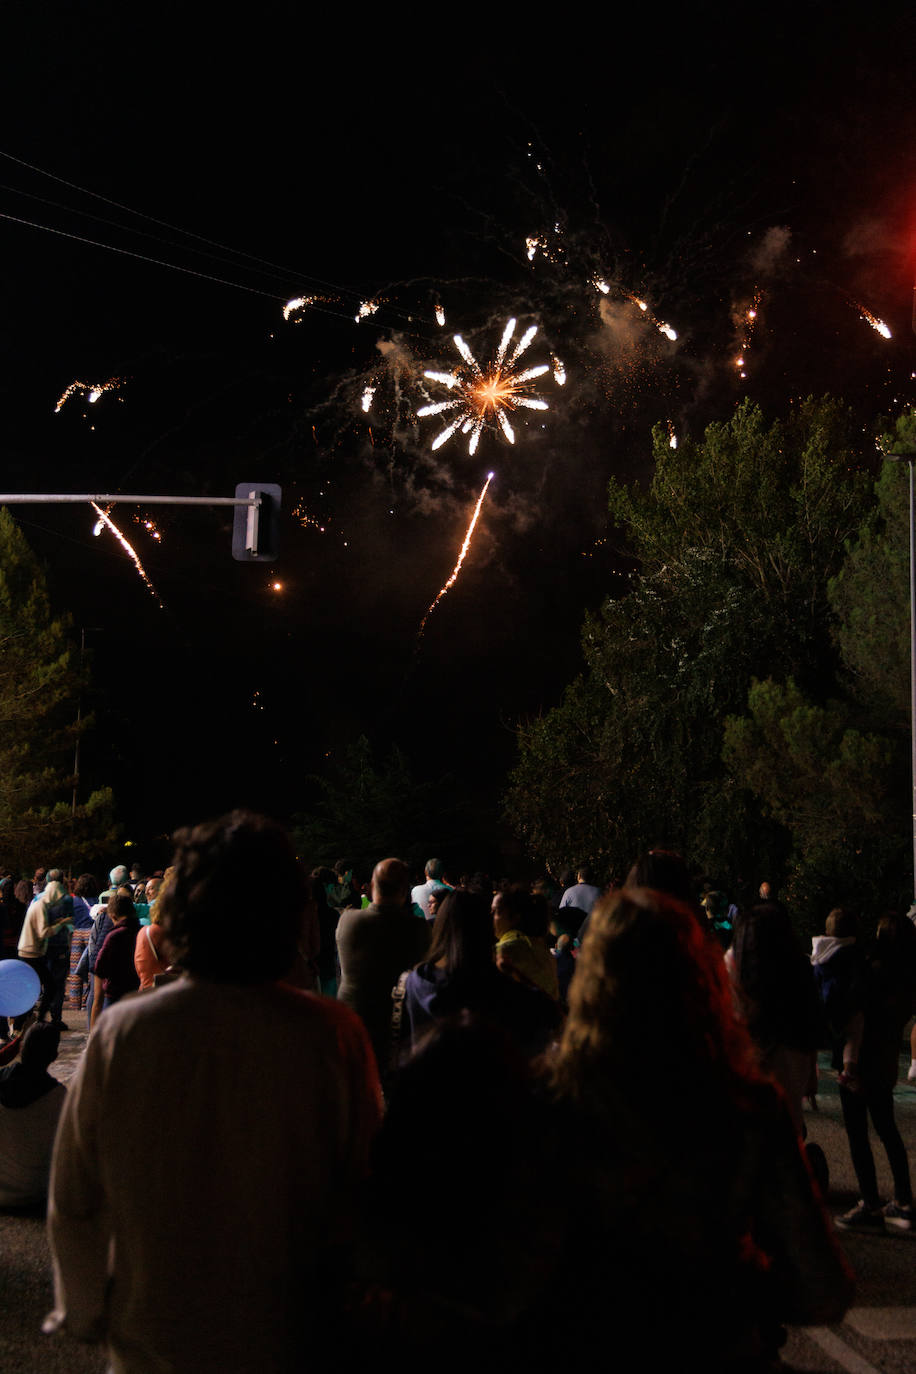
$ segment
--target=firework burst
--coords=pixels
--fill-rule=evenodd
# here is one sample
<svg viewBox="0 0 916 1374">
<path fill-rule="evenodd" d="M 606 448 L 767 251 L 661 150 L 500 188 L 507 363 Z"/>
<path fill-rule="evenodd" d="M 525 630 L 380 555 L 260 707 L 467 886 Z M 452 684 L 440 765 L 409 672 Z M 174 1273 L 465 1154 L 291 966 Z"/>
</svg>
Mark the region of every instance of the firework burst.
<svg viewBox="0 0 916 1374">
<path fill-rule="evenodd" d="M 453 342 L 465 365 L 452 372 L 426 371 L 423 375 L 457 393 L 453 398 L 421 407 L 417 412 L 418 417 L 450 414 L 449 422 L 433 441 L 431 447 L 435 451 L 458 430 L 469 435 L 468 452 L 472 455 L 476 450 L 480 436 L 488 420 L 495 419 L 508 442 L 514 443 L 515 435 L 507 415 L 518 408 L 544 411 L 550 408 L 545 400 L 531 394 L 529 387 L 532 381 L 550 370 L 547 364 L 524 368 L 517 367 L 518 361 L 531 344 L 537 332 L 537 326 L 531 326 L 510 349 L 517 322 L 513 317 L 507 322 L 494 361 L 483 369 L 461 335 L 454 335 Z"/>
</svg>

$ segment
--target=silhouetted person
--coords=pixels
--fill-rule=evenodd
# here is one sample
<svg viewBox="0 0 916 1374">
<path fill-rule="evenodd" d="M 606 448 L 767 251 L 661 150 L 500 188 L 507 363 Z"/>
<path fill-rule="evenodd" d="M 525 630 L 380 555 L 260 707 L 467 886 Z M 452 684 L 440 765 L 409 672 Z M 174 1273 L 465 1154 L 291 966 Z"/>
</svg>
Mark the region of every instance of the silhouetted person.
<svg viewBox="0 0 916 1374">
<path fill-rule="evenodd" d="M 378 1084 L 365 1029 L 347 1008 L 278 982 L 294 963 L 310 892 L 284 832 L 261 817 L 236 811 L 220 820 L 178 832 L 174 874 L 159 898 L 163 926 L 183 977 L 163 988 L 126 998 L 105 1011 L 71 1084 L 55 1151 L 49 1213 L 56 1305 L 45 1330 L 64 1324 L 78 1339 L 107 1341 L 114 1370 L 208 1374 L 292 1374 L 307 1364 L 322 1368 L 322 1342 L 335 1339 L 332 1302 L 339 1251 L 345 1251 L 351 1224 L 351 1194 L 361 1177 L 380 1108 Z"/>
</svg>

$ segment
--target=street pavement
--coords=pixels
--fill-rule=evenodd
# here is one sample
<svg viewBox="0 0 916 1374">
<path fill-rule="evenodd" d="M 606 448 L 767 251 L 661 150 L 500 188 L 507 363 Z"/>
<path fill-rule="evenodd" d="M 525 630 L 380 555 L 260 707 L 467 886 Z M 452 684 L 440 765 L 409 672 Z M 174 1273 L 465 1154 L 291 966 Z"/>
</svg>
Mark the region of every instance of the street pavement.
<svg viewBox="0 0 916 1374">
<path fill-rule="evenodd" d="M 819 1374 L 851 1374 L 909 1374 L 916 1369 L 916 1234 L 863 1235 L 840 1232 L 838 1237 L 858 1280 L 856 1302 L 842 1323 L 824 1328 L 791 1328 L 782 1356 L 788 1368 Z M 4 1374 L 102 1374 L 107 1364 L 98 1348 L 84 1347 L 62 1332 L 49 1339 L 41 1334 L 41 1320 L 51 1305 L 50 1263 L 42 1215 L 0 1213 L 0 1371 Z M 827 1209 L 835 1217 L 856 1204 L 858 1194 L 842 1122 L 835 1077 L 822 1055 L 817 1111 L 807 1110 L 808 1138 L 823 1147 L 830 1169 Z M 895 1094 L 896 1115 L 916 1177 L 916 1090 L 905 1083 L 910 1058 L 901 1056 L 899 1081 Z M 84 1032 L 74 1030 L 62 1036 L 60 1056 L 51 1070 L 65 1083 L 74 1073 L 88 1038 Z M 873 1139 L 879 1183 L 886 1197 L 893 1196 L 890 1175 L 881 1145 Z M 658 1091 L 664 1092 L 664 1077 L 660 1072 Z M 84 1018 L 71 1012 L 72 1023 Z"/>
</svg>

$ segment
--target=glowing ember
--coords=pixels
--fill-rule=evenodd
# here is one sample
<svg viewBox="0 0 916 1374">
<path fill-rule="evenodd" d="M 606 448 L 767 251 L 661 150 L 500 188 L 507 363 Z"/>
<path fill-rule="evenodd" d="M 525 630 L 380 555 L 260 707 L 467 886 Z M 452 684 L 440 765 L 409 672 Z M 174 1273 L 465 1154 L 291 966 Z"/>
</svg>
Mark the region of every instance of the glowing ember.
<svg viewBox="0 0 916 1374">
<path fill-rule="evenodd" d="M 363 319 L 376 313 L 379 308 L 379 303 L 372 301 L 365 301 L 360 304 L 358 312 L 355 317 L 355 322 L 359 323 Z"/>
<path fill-rule="evenodd" d="M 100 526 L 104 526 L 110 530 L 133 562 L 138 573 L 152 595 L 157 601 L 161 609 L 165 609 L 153 584 L 147 574 L 135 550 L 115 524 L 108 513 L 104 511 L 94 502 L 90 502 L 98 517 L 98 523 L 93 531 L 98 534 L 100 530 Z"/>
<path fill-rule="evenodd" d="M 155 541 L 161 542 L 162 535 L 155 521 L 149 517 L 133 514 L 132 521 L 147 531 Z M 99 527 L 97 524 L 95 533 L 99 531 Z"/>
<path fill-rule="evenodd" d="M 364 390 L 362 395 L 361 402 L 362 409 L 365 413 L 369 412 L 376 389 L 375 385 L 367 385 Z"/>
<path fill-rule="evenodd" d="M 676 331 L 668 323 L 660 322 L 657 326 L 660 332 L 664 334 L 671 342 L 676 341 L 678 336 Z"/>
<path fill-rule="evenodd" d="M 494 472 L 489 472 L 488 476 L 478 499 L 470 522 L 455 566 L 451 574 L 429 607 L 420 625 L 417 638 L 418 644 L 422 637 L 428 620 L 435 608 L 455 583 L 470 547 L 474 532 L 488 488 L 494 476 Z"/>
<path fill-rule="evenodd" d="M 445 312 L 441 304 L 437 304 L 435 308 L 435 317 L 438 325 L 442 328 L 445 324 Z"/>
<path fill-rule="evenodd" d="M 567 379 L 567 376 L 564 364 L 554 354 L 552 356 L 554 379 L 557 385 L 564 386 Z"/>
<path fill-rule="evenodd" d="M 427 370 L 423 376 L 459 393 L 452 398 L 422 407 L 416 412 L 419 418 L 454 412 L 453 416 L 432 442 L 431 448 L 436 451 L 458 430 L 469 435 L 468 453 L 474 454 L 483 428 L 488 420 L 497 422 L 507 440 L 514 444 L 514 432 L 506 414 L 516 409 L 546 410 L 550 407 L 545 401 L 525 390 L 531 381 L 549 371 L 547 363 L 519 370 L 516 366 L 518 360 L 531 344 L 537 332 L 537 326 L 531 326 L 509 351 L 516 325 L 516 319 L 510 319 L 506 324 L 494 361 L 485 372 L 460 334 L 453 336 L 455 346 L 466 366 L 451 374 Z"/>
</svg>

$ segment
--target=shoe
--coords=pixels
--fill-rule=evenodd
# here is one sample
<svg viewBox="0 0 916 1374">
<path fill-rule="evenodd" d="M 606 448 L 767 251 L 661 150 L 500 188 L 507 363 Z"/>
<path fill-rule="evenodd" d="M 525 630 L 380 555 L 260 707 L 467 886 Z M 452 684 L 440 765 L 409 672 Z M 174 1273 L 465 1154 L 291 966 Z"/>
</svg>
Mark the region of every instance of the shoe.
<svg viewBox="0 0 916 1374">
<path fill-rule="evenodd" d="M 882 1232 L 885 1230 L 885 1214 L 881 1208 L 875 1209 L 868 1208 L 862 1200 L 857 1206 L 844 1215 L 835 1218 L 835 1224 L 840 1230 Z"/>
<path fill-rule="evenodd" d="M 883 1208 L 883 1214 L 886 1224 L 902 1231 L 908 1231 L 913 1230 L 916 1223 L 916 1209 L 912 1206 L 904 1207 L 892 1201 Z"/>
</svg>

